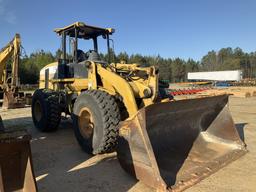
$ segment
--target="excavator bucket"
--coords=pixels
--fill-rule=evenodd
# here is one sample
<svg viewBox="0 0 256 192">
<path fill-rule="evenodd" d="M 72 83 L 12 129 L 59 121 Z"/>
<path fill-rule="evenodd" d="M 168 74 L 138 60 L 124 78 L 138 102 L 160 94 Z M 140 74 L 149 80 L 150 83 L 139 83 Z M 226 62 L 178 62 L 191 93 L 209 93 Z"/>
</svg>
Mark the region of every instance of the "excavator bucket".
<svg viewBox="0 0 256 192">
<path fill-rule="evenodd" d="M 36 192 L 37 188 L 35 179 L 33 171 L 31 156 L 30 143 L 31 136 L 25 131 L 7 131 L 3 130 L 3 126 L 1 120 L 0 116 L 0 192 L 10 192 L 14 191 L 27 192 Z"/>
<path fill-rule="evenodd" d="M 122 167 L 128 172 L 144 183 L 160 191 L 181 191 L 193 185 L 221 168 L 246 153 L 245 144 L 242 142 L 236 129 L 227 105 L 228 101 L 228 95 L 223 95 L 211 97 L 154 104 L 141 109 L 131 120 L 124 121 L 120 126 L 120 136 L 117 151 L 117 157 Z"/>
<path fill-rule="evenodd" d="M 21 108 L 25 107 L 25 98 L 23 97 L 19 97 L 19 93 L 16 93 L 10 90 L 11 91 L 4 91 L 3 100 L 2 108 L 6 109 L 10 109 Z"/>
</svg>

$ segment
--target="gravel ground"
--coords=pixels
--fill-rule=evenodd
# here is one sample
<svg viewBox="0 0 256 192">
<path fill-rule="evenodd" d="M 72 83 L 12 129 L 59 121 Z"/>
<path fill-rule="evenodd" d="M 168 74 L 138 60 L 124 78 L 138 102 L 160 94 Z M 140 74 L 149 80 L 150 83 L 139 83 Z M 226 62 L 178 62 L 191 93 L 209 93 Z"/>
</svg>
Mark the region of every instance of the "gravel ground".
<svg viewBox="0 0 256 192">
<path fill-rule="evenodd" d="M 73 191 L 78 192 L 89 191 L 153 191 L 151 189 L 131 177 L 123 171 L 119 164 L 115 153 L 92 157 L 83 152 L 78 145 L 74 137 L 70 120 L 63 120 L 58 131 L 53 133 L 40 133 L 34 127 L 32 122 L 30 108 L 24 108 L 22 109 L 15 109 L 6 111 L 0 110 L 0 113 L 4 121 L 6 128 L 19 127 L 25 128 L 31 133 L 33 138 L 31 144 L 35 174 L 38 186 L 40 192 L 47 191 Z M 249 191 L 254 192 L 256 189 L 256 115 L 256 98 L 233 98 L 230 99 L 230 107 L 234 119 L 241 136 L 245 141 L 248 147 L 249 152 L 241 158 L 225 167 L 221 170 L 202 181 L 196 185 L 186 190 L 188 192 L 204 191 L 204 192 L 227 191 Z"/>
</svg>

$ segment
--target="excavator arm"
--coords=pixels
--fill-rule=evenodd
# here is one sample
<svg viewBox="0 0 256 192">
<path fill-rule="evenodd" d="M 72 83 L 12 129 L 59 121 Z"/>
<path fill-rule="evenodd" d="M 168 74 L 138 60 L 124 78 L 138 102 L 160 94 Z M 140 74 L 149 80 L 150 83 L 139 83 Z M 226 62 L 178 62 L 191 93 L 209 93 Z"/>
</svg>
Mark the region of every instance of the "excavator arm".
<svg viewBox="0 0 256 192">
<path fill-rule="evenodd" d="M 18 79 L 18 71 L 20 60 L 20 52 L 21 42 L 20 35 L 16 34 L 12 41 L 9 42 L 5 47 L 0 50 L 0 89 L 3 93 L 3 103 L 2 107 L 5 108 L 12 108 L 23 107 L 24 105 L 25 98 L 20 98 L 20 94 L 18 90 L 19 86 Z M 8 73 L 7 68 L 7 64 L 9 59 L 12 59 L 11 70 L 10 76 Z"/>
<path fill-rule="evenodd" d="M 9 42 L 5 47 L 1 49 L 0 54 L 0 87 L 3 89 L 5 86 L 9 77 L 8 76 L 6 69 L 7 69 L 7 62 L 11 57 L 13 60 L 12 64 L 11 81 L 11 87 L 14 88 L 17 86 L 18 86 L 18 75 L 19 59 L 21 42 L 20 35 L 18 34 L 16 34 L 12 41 Z"/>
</svg>

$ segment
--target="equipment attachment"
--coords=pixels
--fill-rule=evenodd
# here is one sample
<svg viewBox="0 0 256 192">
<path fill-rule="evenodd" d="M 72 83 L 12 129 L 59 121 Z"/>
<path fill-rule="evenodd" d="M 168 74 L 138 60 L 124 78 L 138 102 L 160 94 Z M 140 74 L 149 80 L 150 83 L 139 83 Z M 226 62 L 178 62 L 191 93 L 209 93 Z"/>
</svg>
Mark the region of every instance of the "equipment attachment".
<svg viewBox="0 0 256 192">
<path fill-rule="evenodd" d="M 36 192 L 37 188 L 33 170 L 31 155 L 30 143 L 31 137 L 26 131 L 4 131 L 2 121 L 0 116 L 0 191 L 3 192 L 21 191 L 24 192 Z"/>
<path fill-rule="evenodd" d="M 15 93 L 15 91 L 9 90 L 5 90 L 4 93 L 3 99 L 2 108 L 6 109 L 10 109 L 21 108 L 25 107 L 25 99 L 24 94 L 23 92 Z"/>
<path fill-rule="evenodd" d="M 117 156 L 122 167 L 128 172 L 146 184 L 160 191 L 181 191 L 193 185 L 221 168 L 246 153 L 245 145 L 241 140 L 236 129 L 227 105 L 228 101 L 228 95 L 223 95 L 212 97 L 177 101 L 173 102 L 153 104 L 142 109 L 129 121 L 125 122 L 121 125 L 119 133 L 120 135 L 117 151 Z"/>
</svg>

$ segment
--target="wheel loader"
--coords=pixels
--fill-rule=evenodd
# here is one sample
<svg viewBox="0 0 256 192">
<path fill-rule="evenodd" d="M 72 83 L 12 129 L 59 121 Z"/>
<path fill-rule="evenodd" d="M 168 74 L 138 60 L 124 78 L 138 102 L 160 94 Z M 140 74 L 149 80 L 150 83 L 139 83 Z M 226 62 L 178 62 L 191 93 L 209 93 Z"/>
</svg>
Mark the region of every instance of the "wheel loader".
<svg viewBox="0 0 256 192">
<path fill-rule="evenodd" d="M 180 101 L 172 101 L 159 81 L 158 69 L 154 66 L 142 67 L 137 64 L 111 63 L 111 35 L 116 31 L 112 28 L 102 28 L 88 25 L 79 21 L 63 28 L 54 29 L 61 38 L 61 56 L 58 61 L 45 66 L 40 72 L 40 80 L 39 89 L 33 94 L 32 103 L 32 116 L 35 127 L 42 131 L 56 131 L 61 120 L 61 114 L 68 114 L 72 116 L 74 134 L 79 144 L 84 151 L 93 155 L 117 151 L 117 157 L 122 167 L 129 173 L 146 184 L 160 191 L 181 191 L 196 183 L 242 155 L 246 153 L 245 144 L 241 141 L 236 129 L 228 108 L 228 95 L 223 95 L 197 99 L 191 99 Z M 99 48 L 104 46 L 98 42 L 105 42 L 110 60 L 106 61 L 101 58 Z M 88 51 L 82 45 L 85 41 L 87 46 L 93 45 Z"/>
</svg>

